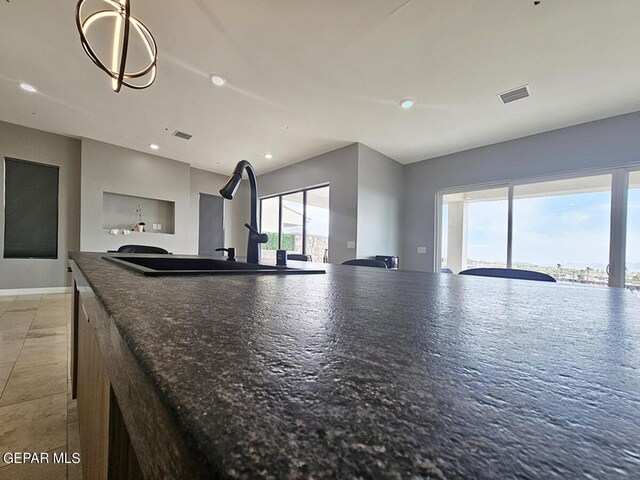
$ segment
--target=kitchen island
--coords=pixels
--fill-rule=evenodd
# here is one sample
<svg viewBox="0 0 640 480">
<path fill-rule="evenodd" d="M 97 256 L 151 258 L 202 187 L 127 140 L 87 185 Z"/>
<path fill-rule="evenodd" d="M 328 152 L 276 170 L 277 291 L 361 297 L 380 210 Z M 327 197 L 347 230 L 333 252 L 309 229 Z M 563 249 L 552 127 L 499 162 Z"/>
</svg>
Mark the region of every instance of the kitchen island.
<svg viewBox="0 0 640 480">
<path fill-rule="evenodd" d="M 146 277 L 102 259 L 105 254 L 75 253 L 70 261 L 76 287 L 76 328 L 77 390 L 83 392 L 83 338 L 94 337 L 109 391 L 103 411 L 109 412 L 107 432 L 125 430 L 126 445 L 106 434 L 107 451 L 101 460 L 128 462 L 146 478 L 634 478 L 640 477 L 640 298 L 626 290 L 328 265 L 326 275 L 261 276 L 257 275 L 217 275 Z M 130 452 L 127 461 L 112 452 Z"/>
</svg>

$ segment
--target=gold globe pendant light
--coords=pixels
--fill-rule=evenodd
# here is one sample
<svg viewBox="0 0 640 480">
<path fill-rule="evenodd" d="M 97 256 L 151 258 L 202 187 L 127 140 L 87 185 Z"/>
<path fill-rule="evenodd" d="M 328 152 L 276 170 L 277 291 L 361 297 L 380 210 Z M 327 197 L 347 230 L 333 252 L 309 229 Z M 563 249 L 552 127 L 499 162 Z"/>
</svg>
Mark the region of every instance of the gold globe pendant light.
<svg viewBox="0 0 640 480">
<path fill-rule="evenodd" d="M 153 85 L 157 75 L 157 45 L 153 36 L 147 27 L 130 14 L 130 0 L 100 0 L 108 5 L 110 9 L 97 11 L 85 17 L 83 13 L 83 7 L 87 0 L 80 0 L 76 7 L 76 23 L 80 36 L 82 46 L 95 65 L 108 74 L 112 79 L 112 89 L 118 93 L 123 85 L 133 89 L 143 89 Z M 87 37 L 88 32 L 97 21 L 104 21 L 108 19 L 114 20 L 114 31 L 110 66 L 100 59 Z M 136 38 L 141 41 L 149 58 L 148 64 L 140 70 L 131 72 L 126 71 L 127 56 L 131 37 Z"/>
</svg>

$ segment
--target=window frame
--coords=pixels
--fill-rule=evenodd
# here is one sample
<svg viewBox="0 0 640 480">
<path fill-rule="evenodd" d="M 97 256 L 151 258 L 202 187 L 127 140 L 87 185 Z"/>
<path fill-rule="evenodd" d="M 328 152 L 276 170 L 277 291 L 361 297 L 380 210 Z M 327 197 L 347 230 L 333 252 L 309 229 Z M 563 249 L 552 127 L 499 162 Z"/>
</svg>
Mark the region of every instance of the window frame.
<svg viewBox="0 0 640 480">
<path fill-rule="evenodd" d="M 514 190 L 516 186 L 561 180 L 566 180 L 599 175 L 611 175 L 611 201 L 609 243 L 609 263 L 607 267 L 610 287 L 625 287 L 626 249 L 626 237 L 629 177 L 630 172 L 640 171 L 640 162 L 634 162 L 616 167 L 575 170 L 570 172 L 480 183 L 448 188 L 438 189 L 435 197 L 434 254 L 433 261 L 434 271 L 439 272 L 441 268 L 442 236 L 443 222 L 442 216 L 443 196 L 450 194 L 462 193 L 472 190 L 480 190 L 496 188 L 508 188 L 507 243 L 507 268 L 512 268 L 513 226 L 513 210 Z"/>
<path fill-rule="evenodd" d="M 281 249 L 282 245 L 282 228 L 283 206 L 283 197 L 298 193 L 303 193 L 303 210 L 302 233 L 302 254 L 306 255 L 307 246 L 306 245 L 307 228 L 306 224 L 307 212 L 307 192 L 323 188 L 329 188 L 329 196 L 330 194 L 330 184 L 326 183 L 310 187 L 307 187 L 275 194 L 260 197 L 260 231 L 262 231 L 262 225 L 263 221 L 262 212 L 262 202 L 269 199 L 278 198 L 278 249 Z M 327 239 L 331 233 L 329 231 Z"/>
</svg>

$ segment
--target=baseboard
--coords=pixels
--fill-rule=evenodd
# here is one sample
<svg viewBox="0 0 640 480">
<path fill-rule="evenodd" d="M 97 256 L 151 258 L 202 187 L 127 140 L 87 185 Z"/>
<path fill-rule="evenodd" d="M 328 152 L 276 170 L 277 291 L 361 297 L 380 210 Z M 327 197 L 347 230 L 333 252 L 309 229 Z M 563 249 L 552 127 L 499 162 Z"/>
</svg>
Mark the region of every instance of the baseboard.
<svg viewBox="0 0 640 480">
<path fill-rule="evenodd" d="M 54 287 L 50 288 L 35 288 L 13 289 L 0 289 L 0 296 L 32 295 L 36 294 L 62 294 L 71 293 L 71 287 Z"/>
</svg>

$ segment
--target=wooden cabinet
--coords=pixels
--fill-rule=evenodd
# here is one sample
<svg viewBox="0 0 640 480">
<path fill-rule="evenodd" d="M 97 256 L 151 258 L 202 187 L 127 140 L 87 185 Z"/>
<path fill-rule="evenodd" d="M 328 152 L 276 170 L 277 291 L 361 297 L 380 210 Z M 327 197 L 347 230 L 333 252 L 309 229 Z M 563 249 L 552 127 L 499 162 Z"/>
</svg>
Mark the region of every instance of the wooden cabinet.
<svg viewBox="0 0 640 480">
<path fill-rule="evenodd" d="M 108 472 L 109 418 L 110 384 L 92 328 L 83 307 L 78 308 L 78 339 L 77 352 L 78 356 L 77 377 L 78 416 L 81 445 L 81 462 L 84 480 L 106 479 Z"/>
<path fill-rule="evenodd" d="M 74 323 L 77 327 L 77 342 L 74 351 L 77 357 L 76 383 L 78 416 L 81 447 L 81 461 L 83 478 L 87 480 L 125 479 L 130 480 L 142 479 L 143 477 L 115 396 L 111 387 L 109 378 L 91 322 L 80 300 L 78 308 L 74 309 L 75 316 Z"/>
</svg>

